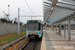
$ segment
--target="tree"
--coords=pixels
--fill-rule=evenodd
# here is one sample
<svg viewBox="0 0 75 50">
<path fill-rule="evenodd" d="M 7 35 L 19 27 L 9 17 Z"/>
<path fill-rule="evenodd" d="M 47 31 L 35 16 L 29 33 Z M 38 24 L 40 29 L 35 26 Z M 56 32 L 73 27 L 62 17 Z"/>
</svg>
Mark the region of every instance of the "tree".
<svg viewBox="0 0 75 50">
<path fill-rule="evenodd" d="M 0 21 L 2 22 L 6 22 L 8 21 L 4 18 L 1 18 Z"/>
<path fill-rule="evenodd" d="M 15 24 L 18 24 L 16 23 L 18 22 L 14 21 Z"/>
<path fill-rule="evenodd" d="M 22 25 L 22 22 L 20 22 L 20 25 Z"/>
</svg>

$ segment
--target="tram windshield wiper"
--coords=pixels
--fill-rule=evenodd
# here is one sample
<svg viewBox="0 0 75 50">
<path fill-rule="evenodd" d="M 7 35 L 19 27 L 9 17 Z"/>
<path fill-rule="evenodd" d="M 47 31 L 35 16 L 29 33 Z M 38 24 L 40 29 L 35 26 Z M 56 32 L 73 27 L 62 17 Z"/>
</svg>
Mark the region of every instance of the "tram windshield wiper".
<svg viewBox="0 0 75 50">
<path fill-rule="evenodd" d="M 33 30 L 34 31 L 36 27 L 36 25 Z"/>
</svg>

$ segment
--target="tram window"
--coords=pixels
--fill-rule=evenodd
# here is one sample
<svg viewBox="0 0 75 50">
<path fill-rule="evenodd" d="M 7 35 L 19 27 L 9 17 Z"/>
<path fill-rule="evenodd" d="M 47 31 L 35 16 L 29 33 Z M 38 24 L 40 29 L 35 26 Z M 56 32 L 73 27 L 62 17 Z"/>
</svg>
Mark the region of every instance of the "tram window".
<svg viewBox="0 0 75 50">
<path fill-rule="evenodd" d="M 27 23 L 27 30 L 40 30 L 41 29 L 40 24 L 41 23 L 34 22 L 31 22 Z"/>
</svg>

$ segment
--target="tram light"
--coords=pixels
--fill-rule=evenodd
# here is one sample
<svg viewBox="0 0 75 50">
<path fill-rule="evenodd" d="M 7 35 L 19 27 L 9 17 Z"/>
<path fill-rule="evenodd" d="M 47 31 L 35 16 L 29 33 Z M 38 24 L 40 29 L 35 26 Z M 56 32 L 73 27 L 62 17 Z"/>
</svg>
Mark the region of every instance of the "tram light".
<svg viewBox="0 0 75 50">
<path fill-rule="evenodd" d="M 38 35 L 38 34 L 39 33 L 35 34 Z"/>
<path fill-rule="evenodd" d="M 41 22 L 40 20 L 39 22 Z"/>
<path fill-rule="evenodd" d="M 30 35 L 29 33 L 28 35 Z"/>
<path fill-rule="evenodd" d="M 41 32 L 38 33 L 41 34 Z"/>
</svg>

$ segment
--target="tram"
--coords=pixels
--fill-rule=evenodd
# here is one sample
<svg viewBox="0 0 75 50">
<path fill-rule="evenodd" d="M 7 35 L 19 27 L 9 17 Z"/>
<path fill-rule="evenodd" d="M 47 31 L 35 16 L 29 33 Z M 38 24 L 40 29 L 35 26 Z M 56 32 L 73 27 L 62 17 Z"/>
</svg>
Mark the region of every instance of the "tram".
<svg viewBox="0 0 75 50">
<path fill-rule="evenodd" d="M 43 33 L 43 29 L 42 22 L 41 20 L 27 20 L 26 31 L 26 37 L 34 39 L 38 38 L 42 38 Z"/>
</svg>

